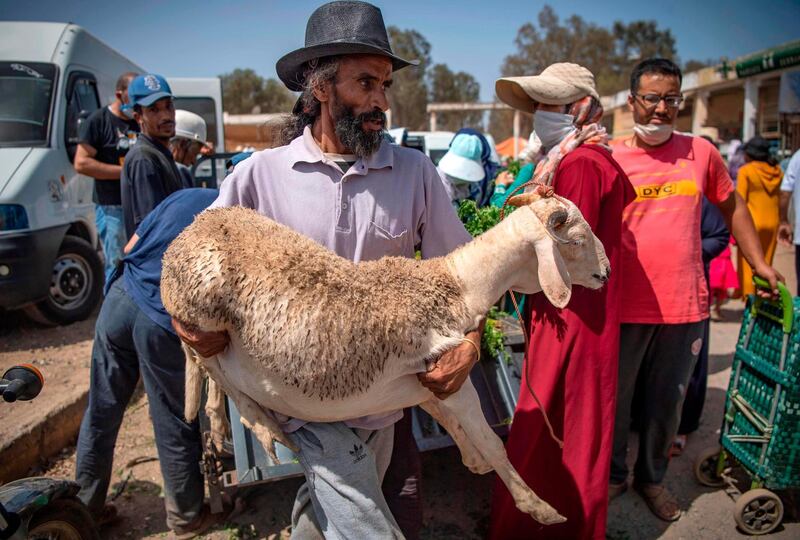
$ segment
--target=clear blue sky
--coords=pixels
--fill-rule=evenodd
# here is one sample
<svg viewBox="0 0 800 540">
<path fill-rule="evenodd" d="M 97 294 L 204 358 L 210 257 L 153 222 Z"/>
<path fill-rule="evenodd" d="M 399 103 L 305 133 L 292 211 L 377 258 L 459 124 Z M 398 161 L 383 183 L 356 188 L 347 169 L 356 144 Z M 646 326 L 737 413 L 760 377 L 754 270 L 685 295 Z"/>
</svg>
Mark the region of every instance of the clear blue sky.
<svg viewBox="0 0 800 540">
<path fill-rule="evenodd" d="M 79 24 L 145 68 L 169 76 L 213 76 L 239 68 L 251 68 L 263 76 L 275 77 L 275 61 L 285 53 L 302 46 L 307 17 L 323 0 L 274 1 L 270 0 L 140 0 L 104 1 L 72 0 L 0 0 L 0 20 L 70 21 Z M 800 0 L 550 0 L 561 19 L 575 14 L 603 26 L 609 26 L 616 20 L 656 19 L 661 27 L 671 29 L 676 39 L 680 60 L 731 58 L 800 38 Z M 534 20 L 545 2 L 540 0 L 395 0 L 374 2 L 382 8 L 386 24 L 420 31 L 431 42 L 433 60 L 473 74 L 481 84 L 481 98 L 491 100 L 495 79 L 505 56 L 515 51 L 513 42 L 518 28 L 525 22 Z"/>
</svg>

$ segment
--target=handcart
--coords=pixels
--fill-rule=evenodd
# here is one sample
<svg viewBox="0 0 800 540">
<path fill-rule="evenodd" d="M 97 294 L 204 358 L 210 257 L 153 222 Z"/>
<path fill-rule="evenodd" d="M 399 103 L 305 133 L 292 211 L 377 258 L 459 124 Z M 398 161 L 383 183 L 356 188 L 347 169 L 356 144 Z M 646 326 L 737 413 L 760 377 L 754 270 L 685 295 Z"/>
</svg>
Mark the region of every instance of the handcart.
<svg viewBox="0 0 800 540">
<path fill-rule="evenodd" d="M 741 531 L 754 535 L 762 535 L 773 531 L 781 524 L 784 514 L 784 502 L 776 491 L 800 488 L 800 298 L 793 298 L 784 285 L 779 283 L 779 300 L 773 301 L 751 296 L 747 303 L 733 361 L 730 383 L 727 392 L 719 447 L 706 450 L 696 460 L 694 470 L 697 480 L 705 486 L 714 487 L 730 486 L 737 495 L 734 518 Z M 739 465 L 750 477 L 750 488 L 742 493 L 731 474 L 735 465 Z M 766 281 L 756 278 L 757 287 L 770 289 Z"/>
<path fill-rule="evenodd" d="M 251 431 L 242 424 L 239 413 L 232 400 L 226 397 L 226 407 L 231 427 L 231 439 L 225 441 L 222 451 L 216 449 L 211 439 L 210 428 L 201 406 L 200 419 L 203 441 L 203 456 L 201 465 L 209 492 L 209 502 L 213 513 L 223 512 L 223 500 L 230 499 L 235 489 L 273 482 L 302 475 L 302 469 L 292 451 L 276 442 L 276 453 L 280 463 L 274 463 Z M 471 373 L 471 379 L 479 395 L 484 415 L 497 434 L 506 435 L 518 400 L 524 356 L 524 339 L 514 319 L 501 321 L 505 335 L 505 353 L 495 358 L 488 357 L 480 362 Z M 454 444 L 447 432 L 418 406 L 412 409 L 412 429 L 419 449 L 423 452 L 446 447 Z"/>
</svg>

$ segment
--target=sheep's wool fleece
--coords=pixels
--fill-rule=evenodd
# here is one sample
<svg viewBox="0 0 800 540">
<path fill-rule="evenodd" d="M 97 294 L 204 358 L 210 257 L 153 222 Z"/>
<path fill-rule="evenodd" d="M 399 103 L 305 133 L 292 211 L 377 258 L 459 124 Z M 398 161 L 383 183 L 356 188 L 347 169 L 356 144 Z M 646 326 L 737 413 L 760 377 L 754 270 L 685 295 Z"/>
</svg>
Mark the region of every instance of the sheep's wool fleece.
<svg viewBox="0 0 800 540">
<path fill-rule="evenodd" d="M 247 208 L 231 207 L 204 211 L 170 246 L 164 256 L 161 287 L 163 304 L 171 315 L 181 321 L 196 321 L 203 330 L 227 329 L 240 337 L 247 352 L 284 383 L 299 389 L 305 394 L 323 399 L 341 399 L 365 391 L 383 372 L 387 359 L 418 356 L 431 330 L 447 336 L 451 328 L 461 327 L 468 318 L 461 285 L 447 268 L 444 258 L 423 261 L 394 257 L 354 264 L 313 241 Z"/>
</svg>

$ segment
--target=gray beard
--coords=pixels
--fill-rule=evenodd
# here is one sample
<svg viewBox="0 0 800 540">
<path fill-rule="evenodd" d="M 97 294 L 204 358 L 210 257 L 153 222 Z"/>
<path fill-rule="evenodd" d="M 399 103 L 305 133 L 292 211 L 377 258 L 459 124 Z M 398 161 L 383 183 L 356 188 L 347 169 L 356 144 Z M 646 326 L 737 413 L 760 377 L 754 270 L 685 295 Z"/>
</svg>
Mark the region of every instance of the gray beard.
<svg viewBox="0 0 800 540">
<path fill-rule="evenodd" d="M 376 131 L 363 129 L 363 122 L 380 118 L 385 125 L 387 116 L 381 111 L 376 111 L 360 114 L 356 117 L 351 108 L 336 104 L 334 110 L 335 132 L 341 143 L 353 153 L 357 158 L 365 158 L 375 153 L 380 146 L 384 136 L 384 130 Z"/>
</svg>

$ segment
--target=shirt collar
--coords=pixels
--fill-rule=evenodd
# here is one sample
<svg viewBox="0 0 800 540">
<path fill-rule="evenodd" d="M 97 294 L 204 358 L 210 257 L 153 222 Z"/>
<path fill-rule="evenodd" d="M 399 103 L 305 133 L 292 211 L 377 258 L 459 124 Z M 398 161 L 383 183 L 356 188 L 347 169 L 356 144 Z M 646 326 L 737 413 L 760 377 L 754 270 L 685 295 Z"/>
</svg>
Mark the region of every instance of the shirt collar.
<svg viewBox="0 0 800 540">
<path fill-rule="evenodd" d="M 140 133 L 138 137 L 148 144 L 159 150 L 163 154 L 168 157 L 172 160 L 174 160 L 170 149 L 155 139 L 145 134 Z"/>
<path fill-rule="evenodd" d="M 299 162 L 311 163 L 321 162 L 339 168 L 334 162 L 325 157 L 312 135 L 310 126 L 306 126 L 302 135 L 294 139 L 289 145 L 291 153 L 291 162 L 293 168 Z M 389 143 L 384 139 L 376 152 L 366 158 L 359 158 L 350 169 L 347 174 L 366 175 L 369 169 L 393 168 L 394 153 Z"/>
</svg>

